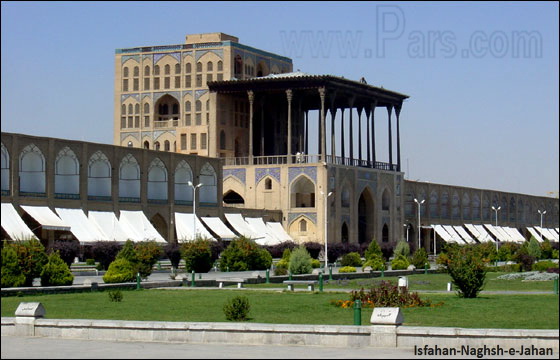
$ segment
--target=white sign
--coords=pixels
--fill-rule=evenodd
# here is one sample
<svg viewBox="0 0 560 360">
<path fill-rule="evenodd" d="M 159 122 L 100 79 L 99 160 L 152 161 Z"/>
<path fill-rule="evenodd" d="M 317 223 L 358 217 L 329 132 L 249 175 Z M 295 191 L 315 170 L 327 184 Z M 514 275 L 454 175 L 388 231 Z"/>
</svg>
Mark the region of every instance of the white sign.
<svg viewBox="0 0 560 360">
<path fill-rule="evenodd" d="M 404 318 L 402 314 L 401 309 L 397 307 L 375 307 L 370 320 L 371 324 L 376 325 L 400 325 L 404 322 Z"/>
<path fill-rule="evenodd" d="M 16 317 L 44 317 L 46 312 L 42 304 L 38 302 L 21 302 L 15 312 Z"/>
</svg>

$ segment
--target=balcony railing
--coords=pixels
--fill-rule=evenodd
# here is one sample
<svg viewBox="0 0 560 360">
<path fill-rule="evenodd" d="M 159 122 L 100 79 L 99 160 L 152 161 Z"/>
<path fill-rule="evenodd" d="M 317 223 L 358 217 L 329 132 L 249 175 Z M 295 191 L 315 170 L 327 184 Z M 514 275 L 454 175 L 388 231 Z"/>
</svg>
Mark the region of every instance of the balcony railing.
<svg viewBox="0 0 560 360">
<path fill-rule="evenodd" d="M 288 164 L 288 160 L 293 164 L 306 164 L 321 163 L 321 155 L 314 155 L 301 154 L 297 155 L 254 156 L 251 160 L 249 157 L 232 157 L 224 158 L 224 166 L 249 165 L 269 165 Z M 327 164 L 361 167 L 390 171 L 397 171 L 397 165 L 383 162 L 376 162 L 364 160 L 338 157 L 338 156 L 327 155 L 325 158 Z"/>
<path fill-rule="evenodd" d="M 179 120 L 158 120 L 154 121 L 154 128 L 174 128 L 179 126 Z"/>
</svg>

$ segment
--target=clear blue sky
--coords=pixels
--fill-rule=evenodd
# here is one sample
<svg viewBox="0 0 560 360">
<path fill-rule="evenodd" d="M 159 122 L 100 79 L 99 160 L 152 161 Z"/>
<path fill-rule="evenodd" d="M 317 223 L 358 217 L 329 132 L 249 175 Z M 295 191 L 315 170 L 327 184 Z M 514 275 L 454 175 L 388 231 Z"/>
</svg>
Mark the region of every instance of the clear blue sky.
<svg viewBox="0 0 560 360">
<path fill-rule="evenodd" d="M 239 37 L 241 43 L 294 58 L 294 68 L 313 74 L 332 74 L 356 80 L 363 76 L 370 84 L 410 95 L 401 112 L 401 142 L 403 168 L 408 179 L 537 195 L 558 190 L 559 178 L 559 38 L 558 3 L 465 3 L 321 2 L 297 3 L 225 2 L 1 2 L 1 131 L 108 143 L 112 143 L 113 115 L 114 54 L 116 48 L 184 43 L 186 33 L 222 32 Z M 378 137 L 380 160 L 386 161 L 386 124 L 379 120 Z"/>
</svg>

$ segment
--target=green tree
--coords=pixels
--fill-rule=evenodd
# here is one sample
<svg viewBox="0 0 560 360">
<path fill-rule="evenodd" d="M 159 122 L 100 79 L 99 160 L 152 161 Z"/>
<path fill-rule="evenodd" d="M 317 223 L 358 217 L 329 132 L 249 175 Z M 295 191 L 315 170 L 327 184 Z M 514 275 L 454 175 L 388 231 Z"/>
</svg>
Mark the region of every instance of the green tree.
<svg viewBox="0 0 560 360">
<path fill-rule="evenodd" d="M 294 249 L 291 254 L 289 262 L 289 269 L 292 274 L 308 274 L 312 272 L 312 257 L 303 245 L 299 247 Z"/>
<path fill-rule="evenodd" d="M 57 251 L 52 253 L 48 257 L 48 262 L 43 268 L 40 275 L 41 277 L 41 286 L 61 286 L 72 285 L 74 277 L 71 272 L 67 264 L 62 259 Z"/>
<path fill-rule="evenodd" d="M 394 251 L 394 256 L 396 259 L 399 255 L 403 255 L 404 257 L 408 257 L 410 254 L 410 249 L 409 244 L 405 241 L 399 241 L 396 246 L 395 250 Z"/>
<path fill-rule="evenodd" d="M 110 265 L 109 268 L 103 277 L 103 281 L 106 283 L 112 283 L 133 282 L 136 277 L 135 267 L 130 261 L 123 257 L 115 259 Z"/>
<path fill-rule="evenodd" d="M 15 248 L 4 241 L 3 247 L 1 251 L 2 262 L 1 269 L 1 288 L 14 287 L 19 287 L 24 285 L 25 281 L 25 277 L 19 264 L 17 254 Z"/>
<path fill-rule="evenodd" d="M 20 267 L 25 277 L 25 281 L 24 286 L 31 287 L 33 284 L 34 279 L 40 276 L 43 267 L 47 262 L 48 258 L 44 247 L 38 239 L 30 239 L 28 240 L 16 241 L 13 245 L 16 251 Z"/>
<path fill-rule="evenodd" d="M 476 298 L 478 294 L 484 286 L 486 278 L 486 264 L 474 246 L 470 245 L 466 245 L 458 247 L 448 247 L 445 254 L 441 254 L 437 261 L 444 266 L 451 277 L 453 283 L 458 290 L 458 295 L 465 298 Z"/>
<path fill-rule="evenodd" d="M 381 249 L 374 237 L 370 243 L 366 251 L 365 252 L 365 257 L 366 261 L 371 259 L 375 256 L 379 256 L 379 257 L 383 258 L 383 254 Z"/>
<path fill-rule="evenodd" d="M 230 271 L 263 270 L 270 268 L 272 261 L 272 255 L 265 249 L 259 247 L 254 240 L 241 236 L 231 241 L 228 247 L 222 252 L 220 260 L 220 270 L 225 271 L 229 268 Z"/>
<path fill-rule="evenodd" d="M 532 236 L 527 246 L 528 254 L 532 256 L 536 259 L 540 259 L 542 254 L 541 247 L 539 243 L 536 238 Z"/>
<path fill-rule="evenodd" d="M 194 271 L 197 273 L 208 272 L 212 268 L 213 262 L 210 241 L 204 238 L 198 237 L 193 241 L 191 241 L 181 244 L 181 253 L 185 263 L 185 270 L 188 272 Z"/>
<path fill-rule="evenodd" d="M 398 254 L 391 262 L 391 266 L 392 270 L 402 270 L 407 269 L 410 264 L 407 257 L 402 254 Z"/>
<path fill-rule="evenodd" d="M 415 266 L 418 269 L 424 268 L 426 263 L 428 265 L 428 269 L 430 266 L 428 260 L 428 256 L 426 251 L 424 248 L 420 248 L 416 250 L 411 258 L 411 264 Z"/>
</svg>

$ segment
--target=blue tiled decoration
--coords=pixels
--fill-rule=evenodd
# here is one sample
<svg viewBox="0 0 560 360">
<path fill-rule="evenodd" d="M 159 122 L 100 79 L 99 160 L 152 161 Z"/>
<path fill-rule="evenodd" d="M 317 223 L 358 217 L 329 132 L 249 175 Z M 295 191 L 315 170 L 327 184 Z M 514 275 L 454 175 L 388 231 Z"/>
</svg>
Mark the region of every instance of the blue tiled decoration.
<svg viewBox="0 0 560 360">
<path fill-rule="evenodd" d="M 202 56 L 203 56 L 207 53 L 210 52 L 214 53 L 222 59 L 223 59 L 223 49 L 215 49 L 215 50 L 197 51 L 195 57 L 197 62 Z"/>
<path fill-rule="evenodd" d="M 188 56 L 191 56 L 192 58 L 193 54 L 193 51 L 184 51 L 186 52 L 182 52 L 183 59 L 184 58 Z"/>
<path fill-rule="evenodd" d="M 187 100 L 186 98 L 187 94 L 189 96 L 191 96 L 191 98 L 194 98 L 194 91 L 183 91 L 182 90 L 181 95 L 184 101 Z"/>
<path fill-rule="evenodd" d="M 298 212 L 293 212 L 288 214 L 288 224 L 290 224 L 297 218 L 301 216 L 304 216 L 308 218 L 309 220 L 315 224 L 317 224 L 317 217 L 316 213 L 312 212 L 304 212 L 306 213 Z"/>
<path fill-rule="evenodd" d="M 121 103 L 125 101 L 127 98 L 131 97 L 138 101 L 140 100 L 140 95 L 138 94 L 128 94 L 124 95 L 121 95 Z"/>
<path fill-rule="evenodd" d="M 145 61 L 149 61 L 153 62 L 153 54 L 145 54 L 142 59 Z"/>
<path fill-rule="evenodd" d="M 146 99 L 147 98 L 149 99 L 147 100 L 152 100 L 152 98 L 153 94 L 151 93 L 145 93 L 143 94 L 142 95 L 142 100 Z"/>
<path fill-rule="evenodd" d="M 126 138 L 129 136 L 131 136 L 135 138 L 136 140 L 140 140 L 139 137 L 137 130 L 132 132 L 121 132 L 121 142 Z"/>
<path fill-rule="evenodd" d="M 174 52 L 172 53 L 160 53 L 154 54 L 154 63 L 156 63 L 162 58 L 167 55 L 169 55 L 173 57 L 179 62 L 181 61 L 181 56 L 179 52 Z"/>
<path fill-rule="evenodd" d="M 289 183 L 291 183 L 294 179 L 295 178 L 301 174 L 305 174 L 306 175 L 315 183 L 316 183 L 317 173 L 317 168 L 315 167 L 290 167 L 288 170 L 289 179 Z"/>
<path fill-rule="evenodd" d="M 341 218 L 341 224 L 346 223 L 349 227 L 351 223 L 351 217 L 348 215 L 342 215 Z"/>
<path fill-rule="evenodd" d="M 390 217 L 382 217 L 382 227 L 385 223 L 390 229 L 390 226 L 391 222 Z"/>
<path fill-rule="evenodd" d="M 367 185 L 370 188 L 373 194 L 377 193 L 377 182 L 376 180 L 372 180 L 368 181 L 369 180 L 364 180 L 360 179 L 359 181 L 358 179 L 358 184 L 357 189 L 360 190 L 356 193 L 359 194 L 361 194 L 366 187 Z"/>
<path fill-rule="evenodd" d="M 223 177 L 225 180 L 228 176 L 232 176 L 238 179 L 244 184 L 246 183 L 246 169 L 223 169 Z"/>
<path fill-rule="evenodd" d="M 198 100 L 201 96 L 205 95 L 208 91 L 209 90 L 196 90 L 195 93 L 195 100 Z"/>
<path fill-rule="evenodd" d="M 280 182 L 280 169 L 279 167 L 276 167 L 272 168 L 256 168 L 255 171 L 255 184 L 258 184 L 264 177 L 269 176 L 273 177 L 279 184 Z"/>
<path fill-rule="evenodd" d="M 153 139 L 156 140 L 162 135 L 167 132 L 175 136 L 176 132 L 175 130 L 166 130 L 162 131 L 154 131 L 153 134 Z"/>
<path fill-rule="evenodd" d="M 158 92 L 154 93 L 154 100 L 153 98 L 154 103 L 158 101 L 159 99 L 160 98 L 165 95 L 169 95 L 173 97 L 178 101 L 180 101 L 181 97 L 180 92 L 176 91 L 171 91 L 173 92 Z"/>
<path fill-rule="evenodd" d="M 138 55 L 125 55 L 121 57 L 121 64 L 123 64 L 130 59 L 132 59 L 138 62 L 140 62 L 140 56 Z"/>
</svg>

